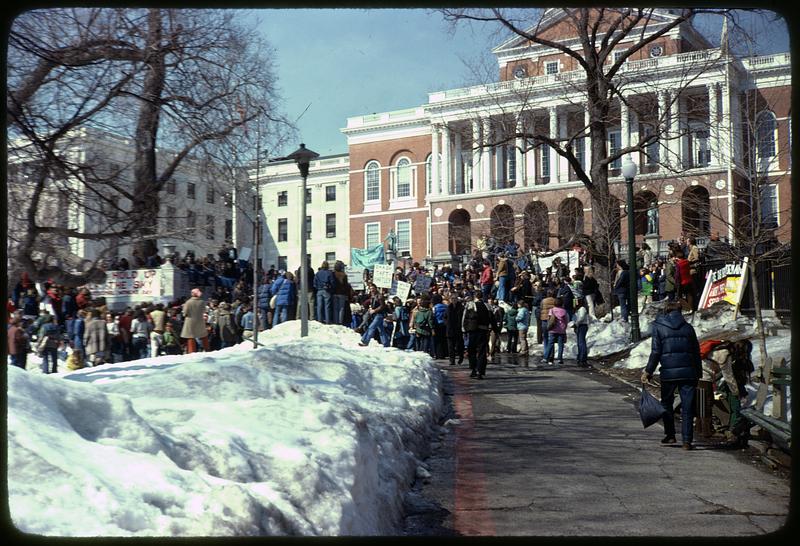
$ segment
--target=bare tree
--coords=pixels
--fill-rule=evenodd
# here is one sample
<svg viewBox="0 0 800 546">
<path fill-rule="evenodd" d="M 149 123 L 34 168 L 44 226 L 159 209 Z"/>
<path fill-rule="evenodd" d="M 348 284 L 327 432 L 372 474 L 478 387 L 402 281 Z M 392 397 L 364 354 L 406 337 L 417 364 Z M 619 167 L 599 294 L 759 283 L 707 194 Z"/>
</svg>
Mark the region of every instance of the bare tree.
<svg viewBox="0 0 800 546">
<path fill-rule="evenodd" d="M 624 186 L 609 185 L 609 177 L 619 175 L 620 160 L 627 155 L 644 158 L 651 172 L 657 171 L 664 180 L 681 175 L 693 163 L 675 154 L 678 147 L 668 144 L 686 137 L 699 128 L 671 123 L 667 113 L 677 101 L 685 101 L 682 110 L 689 118 L 708 123 L 707 105 L 695 100 L 686 92 L 702 75 L 720 64 L 720 56 L 701 52 L 684 64 L 671 85 L 675 92 L 666 97 L 658 91 L 659 82 L 643 67 L 630 68 L 629 62 L 638 53 L 679 26 L 690 23 L 700 14 L 728 15 L 729 10 L 684 9 L 670 11 L 668 18 L 651 8 L 571 8 L 544 10 L 524 9 L 444 9 L 440 11 L 449 22 L 488 23 L 530 45 L 550 47 L 553 52 L 565 55 L 576 68 L 574 72 L 557 76 L 564 88 L 564 101 L 576 100 L 575 110 L 581 114 L 568 120 L 566 134 L 552 135 L 546 121 L 531 114 L 537 99 L 533 83 L 525 79 L 505 82 L 486 92 L 494 117 L 491 138 L 472 145 L 476 148 L 523 142 L 522 153 L 545 148 L 567 161 L 572 179 L 582 182 L 590 195 L 592 212 L 591 233 L 583 242 L 593 255 L 601 289 L 609 302 L 615 256 L 613 243 L 619 240 Z M 609 128 L 620 121 L 623 108 L 637 116 L 638 126 L 627 145 L 608 146 Z M 555 14 L 562 16 L 568 40 L 547 33 Z M 590 162 L 584 161 L 585 151 L 590 151 Z"/>
<path fill-rule="evenodd" d="M 56 243 L 52 236 L 74 239 L 106 240 L 115 245 L 134 241 L 146 256 L 154 253 L 162 190 L 184 161 L 208 161 L 230 166 L 236 149 L 252 149 L 254 136 L 244 129 L 257 118 L 270 126 L 265 138 L 291 127 L 276 110 L 279 101 L 272 72 L 272 51 L 257 35 L 254 27 L 241 24 L 236 13 L 230 11 L 151 9 L 64 9 L 29 11 L 15 20 L 9 37 L 7 115 L 11 159 L 20 165 L 27 164 L 29 180 L 19 183 L 17 240 L 9 243 L 9 263 L 29 272 L 36 281 L 51 278 L 64 284 L 77 285 L 104 278 L 99 262 L 84 263 L 60 241 Z M 83 127 L 97 128 L 131 139 L 134 150 L 129 163 L 113 173 L 74 151 Z M 79 227 L 65 225 L 65 211 L 46 217 L 42 214 L 47 193 L 60 195 L 70 210 L 92 213 L 103 222 Z M 132 180 L 125 180 L 122 171 L 131 173 Z"/>
</svg>

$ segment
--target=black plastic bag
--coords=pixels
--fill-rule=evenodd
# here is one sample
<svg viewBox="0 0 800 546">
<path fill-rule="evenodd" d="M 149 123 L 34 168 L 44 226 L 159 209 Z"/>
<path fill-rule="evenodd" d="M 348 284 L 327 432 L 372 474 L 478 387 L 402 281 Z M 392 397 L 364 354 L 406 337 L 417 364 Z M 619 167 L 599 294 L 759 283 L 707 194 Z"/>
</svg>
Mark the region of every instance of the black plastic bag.
<svg viewBox="0 0 800 546">
<path fill-rule="evenodd" d="M 662 419 L 666 411 L 658 400 L 642 385 L 642 391 L 639 403 L 639 412 L 644 428 L 648 427 Z"/>
</svg>

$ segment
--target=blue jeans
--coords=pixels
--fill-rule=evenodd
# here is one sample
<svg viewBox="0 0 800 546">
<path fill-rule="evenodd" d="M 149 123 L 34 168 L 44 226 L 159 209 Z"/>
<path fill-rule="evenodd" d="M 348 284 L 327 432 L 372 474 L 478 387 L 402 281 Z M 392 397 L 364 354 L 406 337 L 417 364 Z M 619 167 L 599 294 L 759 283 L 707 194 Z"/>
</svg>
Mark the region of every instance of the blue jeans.
<svg viewBox="0 0 800 546">
<path fill-rule="evenodd" d="M 12 365 L 22 368 L 23 370 L 27 368 L 26 367 L 27 353 L 22 353 L 15 355 L 10 355 Z"/>
<path fill-rule="evenodd" d="M 149 342 L 147 337 L 133 337 L 132 343 L 133 345 L 133 354 L 135 355 L 135 359 L 141 359 L 149 357 Z"/>
<path fill-rule="evenodd" d="M 435 358 L 434 345 L 433 341 L 433 337 L 429 335 L 427 336 L 423 336 L 419 335 L 421 336 L 416 336 L 417 343 L 418 345 L 417 350 L 428 353 L 432 358 Z"/>
<path fill-rule="evenodd" d="M 376 329 L 379 333 L 381 341 L 385 348 L 389 346 L 389 337 L 384 326 L 384 313 L 377 313 L 372 316 L 368 329 L 362 337 L 362 344 L 368 344 L 375 334 Z"/>
<path fill-rule="evenodd" d="M 56 347 L 51 349 L 45 349 L 42 355 L 41 369 L 43 373 L 47 374 L 50 373 L 57 373 L 58 351 Z M 52 370 L 50 371 L 48 364 L 48 360 L 52 360 Z"/>
<path fill-rule="evenodd" d="M 348 305 L 348 296 L 343 294 L 333 294 L 333 306 L 334 310 L 333 313 L 334 323 L 340 325 L 345 325 L 344 321 L 345 313 L 346 306 Z"/>
<path fill-rule="evenodd" d="M 406 347 L 407 350 L 416 350 L 416 342 L 417 338 L 415 333 L 410 333 Z"/>
<path fill-rule="evenodd" d="M 627 323 L 629 317 L 628 300 L 629 298 L 627 293 L 618 292 L 616 294 L 619 300 L 620 304 L 622 320 Z"/>
<path fill-rule="evenodd" d="M 481 286 L 484 302 L 488 302 L 488 300 L 491 296 L 492 284 L 483 284 Z"/>
<path fill-rule="evenodd" d="M 325 324 L 333 324 L 334 309 L 333 308 L 333 297 L 331 293 L 323 289 L 317 290 L 316 299 L 316 310 L 317 320 Z"/>
<path fill-rule="evenodd" d="M 288 305 L 276 305 L 276 306 L 273 318 L 273 322 L 275 326 L 279 324 L 288 320 Z"/>
<path fill-rule="evenodd" d="M 563 349 L 566 338 L 566 334 L 555 334 L 549 331 L 547 340 L 545 343 L 544 353 L 547 360 L 552 360 L 556 344 L 557 342 L 559 347 L 558 354 L 558 360 L 563 360 Z"/>
<path fill-rule="evenodd" d="M 542 343 L 543 345 L 543 357 L 547 359 L 547 352 L 549 337 L 549 333 L 547 327 L 548 320 L 541 320 Z"/>
<path fill-rule="evenodd" d="M 499 283 L 497 293 L 497 301 L 506 301 L 507 282 L 508 278 L 507 276 L 499 277 Z"/>
<path fill-rule="evenodd" d="M 695 390 L 697 385 L 697 380 L 661 381 L 661 402 L 662 406 L 667 412 L 663 418 L 664 429 L 667 436 L 675 436 L 675 431 L 674 414 L 673 409 L 675 390 L 678 390 L 681 402 L 681 423 L 682 441 L 685 443 L 691 443 L 693 439 L 693 429 L 694 407 Z"/>
<path fill-rule="evenodd" d="M 578 347 L 577 361 L 580 363 L 586 363 L 588 356 L 588 351 L 586 341 L 586 337 L 588 330 L 588 324 L 581 324 L 576 327 L 577 349 Z"/>
</svg>

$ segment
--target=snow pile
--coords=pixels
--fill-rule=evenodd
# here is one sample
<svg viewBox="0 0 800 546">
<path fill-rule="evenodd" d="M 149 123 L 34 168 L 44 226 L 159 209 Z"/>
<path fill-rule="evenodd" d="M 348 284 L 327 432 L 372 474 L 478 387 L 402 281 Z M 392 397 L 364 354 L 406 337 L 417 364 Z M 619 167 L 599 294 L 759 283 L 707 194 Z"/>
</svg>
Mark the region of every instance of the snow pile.
<svg viewBox="0 0 800 546">
<path fill-rule="evenodd" d="M 299 321 L 290 321 L 259 335 L 265 346 L 253 351 L 251 342 L 215 352 L 147 359 L 47 376 L 8 366 L 8 488 L 10 514 L 15 525 L 25 533 L 66 536 L 357 535 L 393 534 L 402 515 L 402 496 L 414 478 L 425 440 L 442 411 L 440 373 L 427 355 L 377 347 L 358 348 L 359 337 L 348 328 L 310 323 L 309 337 L 299 339 Z"/>
</svg>

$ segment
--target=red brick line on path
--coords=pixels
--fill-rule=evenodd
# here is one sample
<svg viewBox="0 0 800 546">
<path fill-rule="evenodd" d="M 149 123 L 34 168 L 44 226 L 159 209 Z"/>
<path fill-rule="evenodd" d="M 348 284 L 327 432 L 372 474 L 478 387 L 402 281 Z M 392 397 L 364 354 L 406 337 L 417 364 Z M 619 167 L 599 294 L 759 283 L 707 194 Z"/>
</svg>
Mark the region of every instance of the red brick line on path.
<svg viewBox="0 0 800 546">
<path fill-rule="evenodd" d="M 455 387 L 454 406 L 461 423 L 456 427 L 454 513 L 453 519 L 455 530 L 462 535 L 467 536 L 481 535 L 488 536 L 496 536 L 496 530 L 491 514 L 491 508 L 488 503 L 487 488 L 487 480 L 484 470 L 484 463 L 475 444 L 477 438 L 472 405 L 472 398 L 469 389 L 471 380 L 464 372 L 454 370 L 451 374 Z"/>
</svg>

